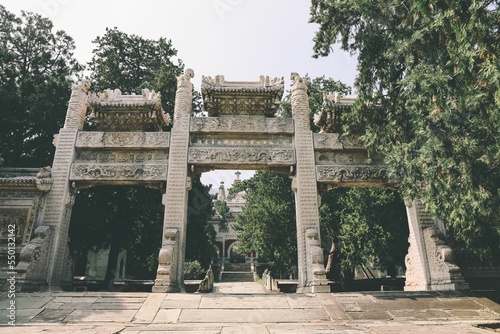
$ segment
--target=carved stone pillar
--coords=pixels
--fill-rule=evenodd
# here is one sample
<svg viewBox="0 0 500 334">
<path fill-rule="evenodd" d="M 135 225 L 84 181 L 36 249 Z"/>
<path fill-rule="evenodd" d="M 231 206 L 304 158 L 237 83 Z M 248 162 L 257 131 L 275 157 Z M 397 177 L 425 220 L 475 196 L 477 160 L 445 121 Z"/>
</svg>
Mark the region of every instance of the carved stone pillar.
<svg viewBox="0 0 500 334">
<path fill-rule="evenodd" d="M 183 285 L 183 271 L 185 251 L 187 219 L 187 213 L 188 191 L 191 185 L 188 175 L 187 165 L 189 141 L 189 130 L 192 107 L 192 84 L 189 80 L 195 76 L 193 70 L 188 69 L 178 79 L 174 113 L 174 122 L 171 134 L 166 192 L 165 197 L 165 207 L 163 237 L 162 247 L 159 254 L 159 265 L 155 282 L 152 292 L 179 292 Z"/>
<path fill-rule="evenodd" d="M 455 263 L 452 248 L 446 244 L 443 237 L 444 233 L 440 228 L 438 223 L 419 201 L 415 201 L 407 205 L 407 213 L 410 232 L 409 239 L 409 248 L 405 260 L 406 268 L 406 274 L 405 291 L 442 290 L 469 290 L 469 285 L 464 280 L 461 274 L 460 269 Z"/>
<path fill-rule="evenodd" d="M 296 174 L 294 178 L 293 186 L 295 191 L 298 259 L 298 281 L 299 291 L 324 292 L 329 292 L 323 265 L 323 255 L 319 256 L 318 247 L 322 254 L 319 244 L 320 234 L 318 203 L 318 194 L 316 180 L 313 139 L 312 132 L 310 128 L 309 109 L 306 83 L 297 73 L 292 73 L 291 78 L 292 82 L 291 95 L 291 100 L 295 134 L 294 141 L 296 153 Z"/>
<path fill-rule="evenodd" d="M 55 289 L 59 287 L 65 263 L 69 225 L 72 207 L 74 203 L 74 194 L 71 193 L 68 178 L 75 153 L 75 144 L 78 131 L 82 130 L 87 106 L 87 92 L 90 87 L 89 81 L 85 80 L 73 86 L 66 116 L 65 125 L 60 131 L 58 136 L 52 170 L 53 186 L 47 195 L 45 209 L 40 225 L 44 228 L 32 242 L 37 245 L 26 247 L 40 249 L 42 243 L 50 245 L 48 252 L 37 252 L 36 262 L 48 264 L 45 266 L 31 266 L 21 269 L 25 270 L 24 277 L 30 278 L 30 284 L 42 286 L 47 284 Z M 35 277 L 43 278 L 43 282 L 34 283 Z M 40 271 L 36 273 L 32 271 Z"/>
</svg>

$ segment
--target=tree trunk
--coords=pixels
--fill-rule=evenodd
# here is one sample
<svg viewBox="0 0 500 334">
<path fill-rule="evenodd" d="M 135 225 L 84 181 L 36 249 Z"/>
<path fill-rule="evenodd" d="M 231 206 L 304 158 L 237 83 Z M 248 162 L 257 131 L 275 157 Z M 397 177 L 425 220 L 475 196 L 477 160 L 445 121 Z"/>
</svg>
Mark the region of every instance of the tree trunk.
<svg viewBox="0 0 500 334">
<path fill-rule="evenodd" d="M 325 270 L 327 274 L 327 275 L 332 271 L 334 262 L 336 256 L 337 248 L 335 243 L 333 239 L 332 239 L 331 243 L 331 247 L 329 252 L 328 255 L 327 264 Z"/>
<path fill-rule="evenodd" d="M 353 291 L 354 289 L 354 268 L 343 268 L 341 272 L 341 282 L 342 290 L 345 291 Z"/>
<path fill-rule="evenodd" d="M 116 238 L 113 238 L 110 247 L 106 272 L 104 283 L 104 288 L 110 291 L 115 291 L 114 284 L 115 279 L 118 274 L 116 268 L 118 258 L 120 250 L 119 241 L 117 242 Z"/>
<path fill-rule="evenodd" d="M 104 288 L 110 291 L 116 291 L 114 287 L 114 281 L 118 275 L 117 268 L 117 262 L 120 251 L 122 247 L 121 242 L 120 232 L 123 227 L 124 220 L 126 219 L 126 214 L 124 209 L 118 209 L 117 212 L 111 221 L 111 231 L 110 249 L 108 257 L 108 261 L 104 283 Z M 126 202 L 122 199 L 124 203 Z"/>
</svg>

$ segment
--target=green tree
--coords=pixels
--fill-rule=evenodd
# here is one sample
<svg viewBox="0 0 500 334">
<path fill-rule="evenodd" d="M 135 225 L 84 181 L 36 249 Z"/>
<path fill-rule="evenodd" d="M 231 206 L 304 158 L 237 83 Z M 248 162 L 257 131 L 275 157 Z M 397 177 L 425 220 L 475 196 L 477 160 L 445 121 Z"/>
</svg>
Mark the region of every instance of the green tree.
<svg viewBox="0 0 500 334">
<path fill-rule="evenodd" d="M 51 165 L 55 149 L 52 143 L 54 134 L 63 126 L 71 85 L 76 76 L 82 68 L 74 58 L 73 53 L 75 46 L 72 38 L 63 31 L 54 31 L 52 21 L 37 14 L 22 11 L 20 18 L 7 11 L 4 6 L 0 5 L 0 118 L 0 155 L 5 165 L 19 167 L 38 167 Z"/>
<path fill-rule="evenodd" d="M 265 259 L 280 272 L 287 274 L 297 266 L 297 248 L 295 214 L 294 194 L 291 188 L 291 181 L 287 175 L 277 174 L 267 171 L 257 171 L 253 177 L 233 185 L 230 191 L 230 195 L 242 191 L 246 192 L 243 212 L 236 216 L 236 229 L 241 231 L 237 241 L 238 250 L 244 253 L 257 252 L 261 258 Z"/>
<path fill-rule="evenodd" d="M 70 247 L 74 255 L 85 258 L 89 251 L 96 251 L 109 248 L 109 259 L 108 268 L 105 279 L 106 287 L 112 287 L 112 283 L 115 273 L 115 266 L 120 250 L 127 249 L 127 273 L 137 279 L 154 279 L 157 266 L 157 257 L 162 242 L 161 238 L 163 227 L 163 207 L 161 203 L 161 191 L 141 187 L 125 187 L 104 186 L 100 187 L 80 190 L 73 211 L 69 233 L 70 237 Z"/>
<path fill-rule="evenodd" d="M 500 23 L 499 1 L 480 0 L 476 1 L 454 0 L 359 1 L 355 0 L 336 1 L 312 0 L 310 21 L 320 25 L 314 39 L 314 56 L 326 56 L 332 51 L 331 45 L 339 41 L 343 50 L 358 54 L 359 72 L 355 84 L 359 97 L 351 113 L 344 115 L 348 130 L 351 125 L 364 125 L 365 129 L 362 139 L 367 149 L 382 153 L 392 172 L 401 178 L 399 189 L 405 199 L 420 199 L 429 206 L 435 216 L 445 222 L 447 227 L 454 230 L 455 237 L 464 242 L 484 259 L 498 258 L 500 235 L 500 147 L 499 143 L 500 123 L 500 36 L 498 32 Z"/>
<path fill-rule="evenodd" d="M 329 278 L 341 281 L 346 289 L 350 290 L 353 286 L 354 270 L 355 266 L 364 266 L 371 262 L 381 269 L 386 269 L 394 278 L 396 266 L 404 267 L 404 259 L 408 249 L 408 244 L 407 240 L 409 233 L 404 203 L 396 192 L 380 188 L 342 188 L 329 191 L 322 195 L 322 204 L 320 208 L 320 220 L 323 239 L 333 240 L 335 247 L 334 251 L 337 258 L 327 268 Z"/>
<path fill-rule="evenodd" d="M 201 183 L 201 174 L 196 174 L 193 178 L 193 189 L 189 192 L 188 205 L 188 220 L 186 240 L 186 261 L 198 261 L 204 269 L 208 269 L 211 263 L 216 259 L 215 240 L 216 233 L 212 225 L 208 223 L 213 214 L 213 206 L 212 199 L 209 193 L 211 186 L 206 186 Z"/>
<path fill-rule="evenodd" d="M 106 28 L 105 34 L 98 37 L 93 41 L 96 45 L 92 59 L 88 66 L 91 72 L 90 77 L 92 84 L 92 90 L 97 91 L 119 88 L 124 93 L 131 93 L 140 94 L 143 88 L 153 89 L 161 93 L 162 99 L 162 108 L 172 115 L 174 108 L 177 78 L 183 71 L 184 65 L 179 58 L 175 64 L 173 60 L 177 55 L 177 51 L 169 40 L 163 37 L 156 40 L 145 39 L 134 34 L 130 35 L 120 31 L 116 28 Z M 194 90 L 193 109 L 195 113 L 201 112 L 201 95 Z"/>
</svg>

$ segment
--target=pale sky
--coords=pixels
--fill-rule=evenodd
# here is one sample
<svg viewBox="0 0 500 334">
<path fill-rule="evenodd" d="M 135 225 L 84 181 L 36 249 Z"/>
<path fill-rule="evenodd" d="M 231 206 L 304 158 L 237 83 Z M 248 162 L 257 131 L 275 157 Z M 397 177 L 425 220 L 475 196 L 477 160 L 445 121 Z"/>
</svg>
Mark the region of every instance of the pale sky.
<svg viewBox="0 0 500 334">
<path fill-rule="evenodd" d="M 357 59 L 336 48 L 330 57 L 317 59 L 312 58 L 313 35 L 318 26 L 308 23 L 310 0 L 165 0 L 161 1 L 147 0 L 136 1 L 74 0 L 0 0 L 7 10 L 19 15 L 21 10 L 37 12 L 51 19 L 56 30 L 63 30 L 76 41 L 75 57 L 82 63 L 90 62 L 93 47 L 92 40 L 104 34 L 106 27 L 116 27 L 125 33 L 138 35 L 150 39 L 166 38 L 171 40 L 185 66 L 194 70 L 196 76 L 192 80 L 197 90 L 201 86 L 201 75 L 210 76 L 221 74 L 229 81 L 257 81 L 260 75 L 268 75 L 272 77 L 284 77 L 286 90 L 290 84 L 290 73 L 295 72 L 312 77 L 324 75 L 352 86 L 356 73 Z M 234 179 L 234 171 L 203 173 L 202 181 L 217 188 L 222 180 L 228 189 Z M 241 179 L 249 178 L 254 172 L 242 171 Z"/>
</svg>

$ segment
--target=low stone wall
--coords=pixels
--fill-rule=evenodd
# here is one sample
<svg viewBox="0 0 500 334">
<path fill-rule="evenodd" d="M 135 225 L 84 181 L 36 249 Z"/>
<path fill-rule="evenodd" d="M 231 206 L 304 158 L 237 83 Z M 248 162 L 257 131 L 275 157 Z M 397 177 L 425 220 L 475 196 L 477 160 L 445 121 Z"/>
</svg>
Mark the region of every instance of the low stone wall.
<svg viewBox="0 0 500 334">
<path fill-rule="evenodd" d="M 279 292 L 277 281 L 277 280 L 272 277 L 271 272 L 267 269 L 265 269 L 262 276 L 262 284 L 266 291 Z"/>
</svg>

